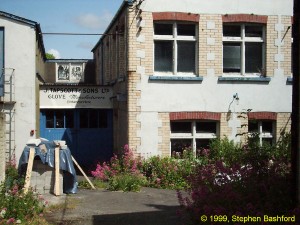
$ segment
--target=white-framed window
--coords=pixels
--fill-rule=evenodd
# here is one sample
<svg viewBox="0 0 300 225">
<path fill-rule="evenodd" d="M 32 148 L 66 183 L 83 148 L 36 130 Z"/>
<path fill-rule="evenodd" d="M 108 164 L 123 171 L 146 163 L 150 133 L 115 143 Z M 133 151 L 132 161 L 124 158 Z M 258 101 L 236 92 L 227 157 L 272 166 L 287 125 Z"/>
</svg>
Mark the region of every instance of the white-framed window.
<svg viewBox="0 0 300 225">
<path fill-rule="evenodd" d="M 195 121 L 171 121 L 170 125 L 171 127 L 170 141 L 171 143 L 171 153 L 176 152 L 182 153 L 184 149 L 188 148 L 192 148 L 194 154 L 198 150 L 202 148 L 208 148 L 211 140 L 212 139 L 217 137 L 219 133 L 219 124 L 217 121 L 201 120 Z"/>
<path fill-rule="evenodd" d="M 269 120 L 249 120 L 248 123 L 248 131 L 250 135 L 253 134 L 257 134 L 259 138 L 260 144 L 261 145 L 264 143 L 268 143 L 271 145 L 275 143 L 275 121 Z"/>
<path fill-rule="evenodd" d="M 266 75 L 265 66 L 265 26 L 260 24 L 240 24 L 225 23 L 223 26 L 223 75 L 241 75 L 264 76 Z"/>
<path fill-rule="evenodd" d="M 154 22 L 154 70 L 155 74 L 162 75 L 173 75 L 190 76 L 196 74 L 196 66 L 197 32 L 197 28 L 196 24 L 192 23 L 176 22 Z"/>
</svg>

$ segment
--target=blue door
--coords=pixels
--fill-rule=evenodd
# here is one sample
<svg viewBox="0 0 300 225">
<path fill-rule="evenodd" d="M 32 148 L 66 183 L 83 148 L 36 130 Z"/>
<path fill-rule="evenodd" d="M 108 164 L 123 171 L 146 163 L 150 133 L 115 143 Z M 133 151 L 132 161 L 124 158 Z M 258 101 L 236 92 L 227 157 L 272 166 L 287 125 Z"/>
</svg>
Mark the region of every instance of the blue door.
<svg viewBox="0 0 300 225">
<path fill-rule="evenodd" d="M 40 124 L 41 137 L 51 140 L 65 140 L 73 155 L 80 165 L 88 169 L 92 168 L 98 162 L 108 161 L 111 158 L 113 150 L 112 110 L 106 109 L 41 109 Z"/>
</svg>

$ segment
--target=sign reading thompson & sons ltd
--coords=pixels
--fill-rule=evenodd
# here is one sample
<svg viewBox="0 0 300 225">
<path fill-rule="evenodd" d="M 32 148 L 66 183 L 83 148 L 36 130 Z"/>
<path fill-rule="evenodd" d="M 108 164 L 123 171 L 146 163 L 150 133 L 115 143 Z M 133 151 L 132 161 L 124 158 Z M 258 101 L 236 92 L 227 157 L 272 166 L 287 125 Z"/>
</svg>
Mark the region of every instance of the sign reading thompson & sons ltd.
<svg viewBox="0 0 300 225">
<path fill-rule="evenodd" d="M 98 86 L 73 87 L 71 86 L 40 86 L 40 108 L 112 108 L 112 103 L 111 99 L 112 95 L 112 90 L 110 87 Z"/>
</svg>

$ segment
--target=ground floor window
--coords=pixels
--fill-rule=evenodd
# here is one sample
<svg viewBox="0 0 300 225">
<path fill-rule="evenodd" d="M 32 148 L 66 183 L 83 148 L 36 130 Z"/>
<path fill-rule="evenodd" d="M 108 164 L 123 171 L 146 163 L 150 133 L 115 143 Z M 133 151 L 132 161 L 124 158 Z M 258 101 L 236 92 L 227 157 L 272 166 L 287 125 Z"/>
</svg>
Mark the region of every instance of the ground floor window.
<svg viewBox="0 0 300 225">
<path fill-rule="evenodd" d="M 275 142 L 275 121 L 267 120 L 249 120 L 248 123 L 248 132 L 253 135 L 257 134 L 259 138 L 260 145 L 264 144 L 262 143 L 274 144 Z"/>
<path fill-rule="evenodd" d="M 47 109 L 45 112 L 46 124 L 46 128 L 76 128 L 74 127 L 83 128 L 107 128 L 108 126 L 108 121 L 107 110 L 99 109 L 79 109 L 77 114 L 73 109 Z"/>
<path fill-rule="evenodd" d="M 74 114 L 73 110 L 57 109 L 55 110 L 48 110 L 45 112 L 46 122 L 46 128 L 74 128 Z"/>
<path fill-rule="evenodd" d="M 208 121 L 171 121 L 171 141 L 170 139 L 171 145 L 171 154 L 178 153 L 182 153 L 184 149 L 188 148 L 192 149 L 195 154 L 197 150 L 209 147 L 209 144 L 212 139 L 217 137 L 219 132 L 219 123 L 216 121 Z"/>
</svg>

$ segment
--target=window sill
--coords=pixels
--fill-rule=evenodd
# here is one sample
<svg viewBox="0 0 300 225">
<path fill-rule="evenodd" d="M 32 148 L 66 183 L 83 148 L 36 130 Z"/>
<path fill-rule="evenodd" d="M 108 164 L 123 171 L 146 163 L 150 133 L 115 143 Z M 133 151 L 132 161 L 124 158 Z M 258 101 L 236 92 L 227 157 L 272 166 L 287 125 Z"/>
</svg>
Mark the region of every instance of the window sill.
<svg viewBox="0 0 300 225">
<path fill-rule="evenodd" d="M 271 79 L 270 77 L 218 77 L 218 81 L 221 82 L 251 82 L 258 83 L 256 82 L 263 83 L 268 83 L 272 80 Z"/>
<path fill-rule="evenodd" d="M 286 84 L 288 85 L 292 85 L 293 83 L 293 77 L 287 77 Z"/>
<path fill-rule="evenodd" d="M 203 77 L 199 76 L 200 77 L 193 77 L 177 76 L 149 76 L 149 80 L 152 81 L 190 81 L 201 82 L 203 81 Z"/>
</svg>

